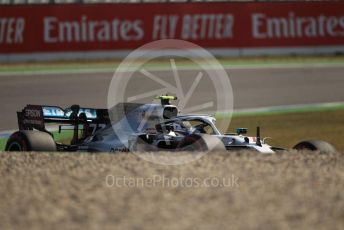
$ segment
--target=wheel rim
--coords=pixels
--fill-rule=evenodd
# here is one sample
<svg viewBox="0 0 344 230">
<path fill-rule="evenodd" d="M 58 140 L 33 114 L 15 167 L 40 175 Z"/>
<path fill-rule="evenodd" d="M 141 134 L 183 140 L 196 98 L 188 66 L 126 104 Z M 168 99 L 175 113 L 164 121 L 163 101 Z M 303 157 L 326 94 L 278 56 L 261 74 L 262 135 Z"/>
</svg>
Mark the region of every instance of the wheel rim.
<svg viewBox="0 0 344 230">
<path fill-rule="evenodd" d="M 8 150 L 9 151 L 22 151 L 22 146 L 17 142 L 13 142 L 9 145 Z"/>
</svg>

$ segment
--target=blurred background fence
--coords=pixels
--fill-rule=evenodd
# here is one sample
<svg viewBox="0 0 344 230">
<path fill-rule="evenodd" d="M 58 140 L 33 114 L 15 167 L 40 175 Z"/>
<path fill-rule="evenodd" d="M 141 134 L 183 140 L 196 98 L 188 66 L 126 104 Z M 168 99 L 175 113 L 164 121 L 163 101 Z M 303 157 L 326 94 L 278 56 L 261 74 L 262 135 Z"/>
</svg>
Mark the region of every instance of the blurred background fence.
<svg viewBox="0 0 344 230">
<path fill-rule="evenodd" d="M 0 4 L 62 4 L 71 3 L 69 4 L 78 3 L 83 3 L 87 4 L 90 3 L 90 4 L 95 3 L 151 3 L 158 2 L 156 3 L 162 2 L 160 3 L 169 2 L 267 2 L 271 1 L 275 2 L 300 1 L 312 1 L 310 0 L 0 0 Z"/>
<path fill-rule="evenodd" d="M 158 0 L 0 0 L 0 62 L 7 62 L 33 60 L 90 59 L 124 57 L 133 50 L 150 42 L 162 39 L 175 39 L 186 40 L 205 48 L 215 55 L 223 57 L 274 55 L 336 55 L 344 53 L 344 1 L 238 1 Z M 164 4 L 151 4 L 160 2 Z"/>
<path fill-rule="evenodd" d="M 0 0 L 0 4 L 59 4 L 72 3 L 70 4 L 77 3 L 86 3 L 84 4 L 93 3 L 143 3 L 148 2 L 146 3 L 159 2 L 163 3 L 166 2 L 208 2 L 215 1 L 213 0 Z M 239 1 L 241 0 L 214 0 L 216 1 Z"/>
</svg>

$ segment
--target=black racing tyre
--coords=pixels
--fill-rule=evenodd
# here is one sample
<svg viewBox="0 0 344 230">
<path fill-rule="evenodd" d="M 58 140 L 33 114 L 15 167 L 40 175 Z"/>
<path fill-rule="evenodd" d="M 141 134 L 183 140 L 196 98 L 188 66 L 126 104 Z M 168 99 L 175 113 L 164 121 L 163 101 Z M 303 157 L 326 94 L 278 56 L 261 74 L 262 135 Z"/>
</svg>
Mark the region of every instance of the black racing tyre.
<svg viewBox="0 0 344 230">
<path fill-rule="evenodd" d="M 217 137 L 205 134 L 192 134 L 190 135 L 185 137 L 179 144 L 177 148 L 178 151 L 211 151 L 209 150 L 216 151 L 224 151 L 225 147 L 221 140 Z"/>
<path fill-rule="evenodd" d="M 51 135 L 47 133 L 38 131 L 24 130 L 26 131 L 18 131 L 12 134 L 8 140 L 6 146 L 5 151 L 56 151 L 56 144 Z"/>
<path fill-rule="evenodd" d="M 305 141 L 302 141 L 297 144 L 292 148 L 298 150 L 303 150 L 318 151 L 324 153 L 332 153 L 336 152 L 336 149 L 332 145 L 327 142 L 319 140 L 309 140 Z"/>
</svg>

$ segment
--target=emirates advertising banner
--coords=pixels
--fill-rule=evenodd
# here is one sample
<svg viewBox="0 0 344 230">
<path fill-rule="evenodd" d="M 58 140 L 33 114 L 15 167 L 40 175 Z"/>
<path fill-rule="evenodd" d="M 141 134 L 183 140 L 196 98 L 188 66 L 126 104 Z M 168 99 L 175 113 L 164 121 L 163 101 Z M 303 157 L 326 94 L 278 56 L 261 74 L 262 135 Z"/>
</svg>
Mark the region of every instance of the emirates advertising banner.
<svg viewBox="0 0 344 230">
<path fill-rule="evenodd" d="M 68 52 L 83 51 L 132 50 L 152 41 L 163 39 L 177 39 L 186 40 L 205 48 L 223 49 L 222 48 L 236 49 L 244 48 L 279 47 L 283 48 L 294 47 L 343 46 L 344 42 L 344 2 L 329 2 L 249 3 L 162 3 L 118 4 L 85 4 L 0 6 L 0 54 L 20 54 L 40 52 Z"/>
</svg>

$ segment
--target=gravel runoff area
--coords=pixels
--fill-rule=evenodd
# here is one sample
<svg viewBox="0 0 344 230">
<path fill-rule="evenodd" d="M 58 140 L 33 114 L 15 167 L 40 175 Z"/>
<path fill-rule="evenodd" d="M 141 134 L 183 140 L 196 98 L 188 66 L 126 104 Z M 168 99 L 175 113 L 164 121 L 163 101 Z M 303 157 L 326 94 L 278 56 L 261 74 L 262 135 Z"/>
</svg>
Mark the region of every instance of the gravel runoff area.
<svg viewBox="0 0 344 230">
<path fill-rule="evenodd" d="M 304 153 L 291 152 L 265 155 L 248 152 L 229 153 L 210 152 L 199 160 L 181 166 L 163 166 L 150 163 L 132 154 L 125 153 L 119 154 L 37 153 L 11 153 L 1 152 L 0 157 L 0 229 L 176 229 L 335 229 L 344 229 L 344 155 L 339 153 L 334 154 Z"/>
</svg>

